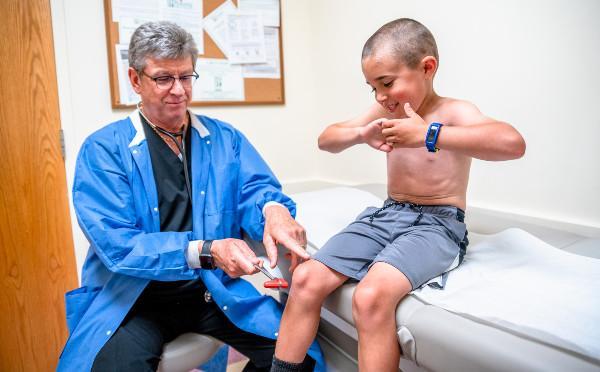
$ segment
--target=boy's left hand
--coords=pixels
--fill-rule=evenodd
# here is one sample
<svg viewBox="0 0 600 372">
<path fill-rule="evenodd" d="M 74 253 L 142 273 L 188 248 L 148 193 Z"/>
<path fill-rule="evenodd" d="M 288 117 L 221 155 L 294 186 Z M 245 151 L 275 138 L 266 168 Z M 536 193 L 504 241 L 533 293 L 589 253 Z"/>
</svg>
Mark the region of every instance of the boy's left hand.
<svg viewBox="0 0 600 372">
<path fill-rule="evenodd" d="M 384 137 L 387 144 L 394 147 L 413 148 L 424 147 L 424 140 L 428 128 L 426 123 L 412 108 L 408 102 L 404 104 L 404 108 L 407 118 L 401 119 L 393 119 L 382 122 L 382 134 Z"/>
</svg>

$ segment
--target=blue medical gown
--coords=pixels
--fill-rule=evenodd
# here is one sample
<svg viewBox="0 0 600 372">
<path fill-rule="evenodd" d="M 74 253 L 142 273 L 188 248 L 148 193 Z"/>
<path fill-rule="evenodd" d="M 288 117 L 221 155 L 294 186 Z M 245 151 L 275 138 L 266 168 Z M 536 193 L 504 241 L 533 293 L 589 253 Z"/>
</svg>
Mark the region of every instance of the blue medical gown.
<svg viewBox="0 0 600 372">
<path fill-rule="evenodd" d="M 280 202 L 295 215 L 295 203 L 283 194 L 279 183 L 259 154 L 242 134 L 228 124 L 211 118 L 192 115 L 191 145 L 193 232 L 160 232 L 160 224 L 157 192 L 153 175 L 150 155 L 137 109 L 127 118 L 108 125 L 91 135 L 83 144 L 77 160 L 73 193 L 74 206 L 79 223 L 91 246 L 82 270 L 82 287 L 66 294 L 67 324 L 71 333 L 59 360 L 58 371 L 89 371 L 96 355 L 116 330 L 150 280 L 174 281 L 201 278 L 216 302 L 232 322 L 242 329 L 272 339 L 276 338 L 282 311 L 280 304 L 269 296 L 263 296 L 247 281 L 229 278 L 223 271 L 188 268 L 185 253 L 190 240 L 207 239 L 240 238 L 243 230 L 253 239 L 262 240 L 264 224 L 262 208 L 269 201 Z M 324 370 L 323 356 L 315 341 L 308 353 L 317 360 L 317 369 Z"/>
</svg>

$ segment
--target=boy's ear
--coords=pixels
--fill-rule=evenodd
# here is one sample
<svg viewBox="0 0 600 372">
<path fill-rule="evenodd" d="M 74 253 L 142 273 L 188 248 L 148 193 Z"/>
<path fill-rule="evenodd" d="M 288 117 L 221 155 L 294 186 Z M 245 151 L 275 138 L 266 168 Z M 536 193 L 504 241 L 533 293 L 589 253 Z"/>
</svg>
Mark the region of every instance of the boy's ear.
<svg viewBox="0 0 600 372">
<path fill-rule="evenodd" d="M 427 79 L 428 78 L 433 78 L 434 75 L 437 69 L 438 65 L 436 58 L 432 56 L 425 56 L 421 61 L 421 63 L 422 69 Z"/>
<path fill-rule="evenodd" d="M 132 86 L 135 92 L 139 94 L 141 91 L 141 79 L 139 75 L 136 70 L 132 67 L 129 67 L 128 72 L 128 76 Z"/>
</svg>

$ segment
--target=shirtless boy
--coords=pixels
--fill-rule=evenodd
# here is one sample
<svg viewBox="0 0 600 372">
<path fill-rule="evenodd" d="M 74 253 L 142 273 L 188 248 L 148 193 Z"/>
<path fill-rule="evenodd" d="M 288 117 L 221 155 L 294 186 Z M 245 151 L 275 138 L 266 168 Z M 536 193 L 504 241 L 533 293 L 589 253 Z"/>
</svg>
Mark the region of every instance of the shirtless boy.
<svg viewBox="0 0 600 372">
<path fill-rule="evenodd" d="M 468 243 L 464 221 L 467 185 L 472 158 L 495 161 L 520 158 L 525 153 L 525 142 L 519 133 L 509 124 L 486 117 L 470 102 L 436 95 L 432 83 L 438 66 L 437 46 L 431 32 L 420 23 L 410 19 L 398 19 L 383 26 L 366 42 L 362 55 L 362 69 L 368 85 L 372 88 L 377 102 L 365 113 L 353 119 L 328 126 L 319 138 L 319 148 L 336 153 L 355 145 L 364 143 L 387 154 L 388 198 L 380 208 L 369 207 L 351 224 L 332 238 L 308 261 L 297 267 L 293 274 L 291 292 L 282 318 L 272 371 L 293 370 L 303 361 L 307 350 L 317 331 L 322 303 L 331 292 L 349 279 L 359 280 L 353 299 L 353 315 L 359 337 L 359 367 L 361 371 L 396 371 L 399 365 L 400 349 L 396 334 L 395 310 L 400 300 L 412 290 L 426 284 L 444 288 L 444 274 L 460 264 Z"/>
</svg>

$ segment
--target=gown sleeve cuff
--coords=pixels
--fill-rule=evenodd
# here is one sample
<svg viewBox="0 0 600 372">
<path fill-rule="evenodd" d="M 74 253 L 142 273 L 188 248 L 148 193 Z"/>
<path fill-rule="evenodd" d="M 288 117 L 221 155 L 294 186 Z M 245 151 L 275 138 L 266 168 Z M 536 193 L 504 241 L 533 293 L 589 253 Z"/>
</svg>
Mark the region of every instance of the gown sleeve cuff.
<svg viewBox="0 0 600 372">
<path fill-rule="evenodd" d="M 271 206 L 276 205 L 282 206 L 283 207 L 287 209 L 288 208 L 284 205 L 278 202 L 274 201 L 270 201 L 266 203 L 265 204 L 262 209 L 262 214 L 266 219 L 265 213 L 266 209 Z"/>
</svg>

